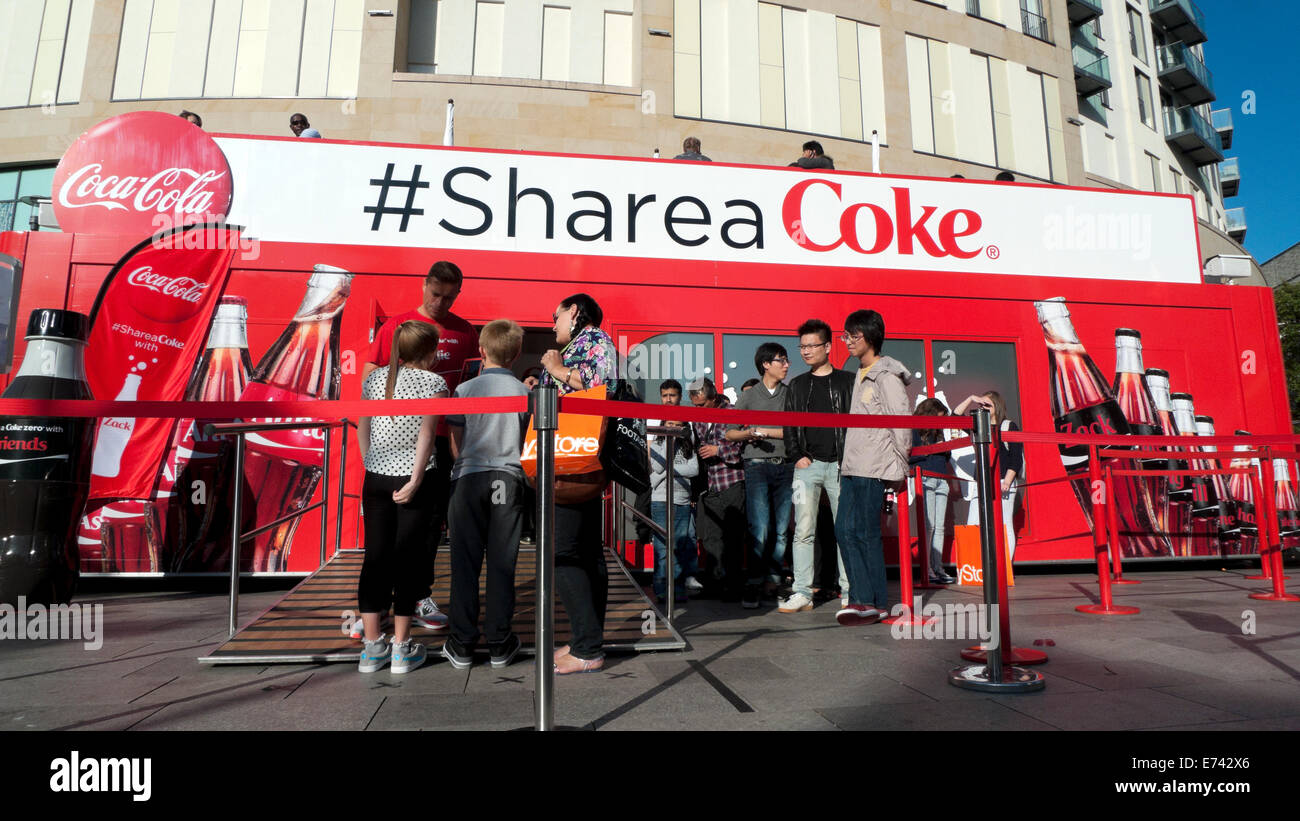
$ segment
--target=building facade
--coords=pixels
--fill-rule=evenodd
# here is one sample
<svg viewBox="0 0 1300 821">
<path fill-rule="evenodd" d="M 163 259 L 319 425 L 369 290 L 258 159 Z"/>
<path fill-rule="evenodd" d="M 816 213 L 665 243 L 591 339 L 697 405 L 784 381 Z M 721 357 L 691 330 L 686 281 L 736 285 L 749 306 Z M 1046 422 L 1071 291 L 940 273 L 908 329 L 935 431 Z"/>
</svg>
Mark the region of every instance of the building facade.
<svg viewBox="0 0 1300 821">
<path fill-rule="evenodd" d="M 840 169 L 871 170 L 874 139 L 883 171 L 894 174 L 987 179 L 1008 170 L 1018 181 L 1184 193 L 1195 198 L 1202 257 L 1243 254 L 1244 216 L 1224 204 L 1239 186 L 1228 109 L 1214 110 L 1213 76 L 1206 67 L 1207 22 L 1191 0 L 815 0 L 809 9 L 745 0 L 387 0 L 0 0 L 0 230 L 24 226 L 32 209 L 22 198 L 48 196 L 55 163 L 80 133 L 103 119 L 132 110 L 196 111 L 208 132 L 289 135 L 288 115 L 301 111 L 326 138 L 441 144 L 449 99 L 455 99 L 455 143 L 478 147 L 608 155 L 675 156 L 687 135 L 697 137 L 713 161 L 783 166 L 798 157 L 805 140 L 818 140 Z M 1247 283 L 1264 284 L 1252 259 Z"/>
</svg>

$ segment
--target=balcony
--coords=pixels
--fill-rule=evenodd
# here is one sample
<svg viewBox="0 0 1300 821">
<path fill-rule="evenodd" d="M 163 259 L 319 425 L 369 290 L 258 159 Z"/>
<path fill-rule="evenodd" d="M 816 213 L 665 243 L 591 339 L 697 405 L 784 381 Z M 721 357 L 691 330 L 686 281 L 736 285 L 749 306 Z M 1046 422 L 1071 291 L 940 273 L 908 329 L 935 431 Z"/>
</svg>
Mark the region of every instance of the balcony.
<svg viewBox="0 0 1300 821">
<path fill-rule="evenodd" d="M 1221 162 L 1224 156 L 1221 142 L 1218 134 L 1193 106 L 1185 106 L 1177 109 L 1165 108 L 1165 140 L 1184 153 L 1198 166 Z"/>
<path fill-rule="evenodd" d="M 1220 166 L 1219 175 L 1222 196 L 1226 198 L 1235 196 L 1239 193 L 1240 177 L 1238 158 L 1227 158 Z"/>
<path fill-rule="evenodd" d="M 1213 78 L 1211 73 L 1193 51 L 1181 42 L 1158 47 L 1156 55 L 1159 80 L 1166 89 L 1180 94 L 1189 105 L 1200 105 L 1214 100 Z"/>
<path fill-rule="evenodd" d="M 1221 139 L 1222 146 L 1225 151 L 1231 149 L 1232 145 L 1233 129 L 1233 123 L 1231 113 L 1231 109 L 1220 109 L 1211 111 L 1211 121 L 1212 125 L 1219 135 Z"/>
<path fill-rule="evenodd" d="M 1077 41 L 1072 48 L 1074 71 L 1077 94 L 1086 97 L 1112 86 L 1107 56 Z"/>
<path fill-rule="evenodd" d="M 1039 40 L 1050 43 L 1048 27 L 1046 18 L 1041 15 L 1031 12 L 1026 9 L 1021 9 L 1022 25 L 1022 30 L 1024 34 Z"/>
<path fill-rule="evenodd" d="M 1100 16 L 1103 12 L 1100 3 L 1093 0 L 1066 0 L 1067 12 L 1071 26 L 1078 26 L 1088 22 Z"/>
<path fill-rule="evenodd" d="M 1227 232 L 1233 239 L 1239 243 L 1243 243 L 1245 238 L 1247 229 L 1245 211 L 1244 207 L 1225 210 L 1225 217 L 1227 225 Z"/>
<path fill-rule="evenodd" d="M 1205 42 L 1208 38 L 1206 32 L 1205 19 L 1199 8 L 1190 0 L 1149 0 L 1150 15 L 1153 22 L 1169 31 L 1174 38 L 1188 45 L 1194 45 Z"/>
</svg>

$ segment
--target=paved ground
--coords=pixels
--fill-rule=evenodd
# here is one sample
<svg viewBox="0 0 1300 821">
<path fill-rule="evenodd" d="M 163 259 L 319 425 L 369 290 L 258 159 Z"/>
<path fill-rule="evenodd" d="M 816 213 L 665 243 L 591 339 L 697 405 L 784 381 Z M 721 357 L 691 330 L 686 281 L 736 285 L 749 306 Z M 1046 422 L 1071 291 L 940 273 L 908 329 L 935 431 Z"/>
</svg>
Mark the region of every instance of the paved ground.
<svg viewBox="0 0 1300 821">
<path fill-rule="evenodd" d="M 679 611 L 678 627 L 691 645 L 687 651 L 611 657 L 603 673 L 557 679 L 556 712 L 559 723 L 603 730 L 833 730 L 900 729 L 990 730 L 1300 729 L 1300 604 L 1251 601 L 1246 595 L 1264 584 L 1242 579 L 1248 569 L 1129 573 L 1145 583 L 1116 589 L 1118 600 L 1144 608 L 1139 616 L 1105 618 L 1074 613 L 1073 607 L 1096 597 L 1092 575 L 1019 575 L 1013 594 L 1014 644 L 1047 650 L 1046 689 L 1036 694 L 990 696 L 957 689 L 946 682 L 965 640 L 895 639 L 886 625 L 849 629 L 834 624 L 834 603 L 797 615 L 780 615 L 771 605 L 754 612 L 712 601 L 692 601 Z M 197 662 L 225 637 L 226 599 L 219 592 L 118 592 L 94 594 L 103 603 L 106 638 L 98 651 L 70 641 L 0 640 L 0 729 L 175 730 L 212 729 L 512 729 L 533 723 L 534 668 L 531 659 L 496 672 L 484 664 L 459 672 L 440 659 L 407 676 L 359 675 L 353 665 L 211 666 Z M 240 599 L 245 620 L 275 602 L 285 591 L 246 593 Z M 976 588 L 956 588 L 925 595 L 935 604 L 979 602 Z"/>
</svg>

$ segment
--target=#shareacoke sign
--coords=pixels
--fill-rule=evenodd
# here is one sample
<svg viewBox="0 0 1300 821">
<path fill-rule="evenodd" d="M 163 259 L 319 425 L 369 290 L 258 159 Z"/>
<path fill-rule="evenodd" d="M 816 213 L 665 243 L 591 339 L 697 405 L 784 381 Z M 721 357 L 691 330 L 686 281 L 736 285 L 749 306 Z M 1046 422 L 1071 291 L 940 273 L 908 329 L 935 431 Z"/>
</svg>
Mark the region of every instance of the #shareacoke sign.
<svg viewBox="0 0 1300 821">
<path fill-rule="evenodd" d="M 262 240 L 326 244 L 370 245 L 760 263 L 1190 283 L 1202 282 L 1193 202 L 1189 196 L 1129 193 L 1042 185 L 966 182 L 697 163 L 239 137 L 216 137 L 229 163 L 236 196 L 228 219 Z"/>
</svg>

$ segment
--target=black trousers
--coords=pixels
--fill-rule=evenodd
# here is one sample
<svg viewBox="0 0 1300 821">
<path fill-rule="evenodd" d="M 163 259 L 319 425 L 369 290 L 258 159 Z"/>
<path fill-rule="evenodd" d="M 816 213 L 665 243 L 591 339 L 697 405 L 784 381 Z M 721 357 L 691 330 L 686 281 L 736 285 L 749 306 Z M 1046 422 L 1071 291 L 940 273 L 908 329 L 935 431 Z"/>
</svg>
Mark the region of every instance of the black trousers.
<svg viewBox="0 0 1300 821">
<path fill-rule="evenodd" d="M 433 585 L 435 573 L 434 568 L 438 546 L 441 539 L 443 527 L 446 521 L 450 495 L 450 475 L 454 460 L 451 454 L 449 438 L 440 436 L 435 438 L 435 466 L 429 474 L 426 483 L 431 484 L 430 509 L 431 516 L 427 533 L 429 564 L 418 574 L 424 586 L 424 592 L 420 598 L 428 596 Z"/>
<path fill-rule="evenodd" d="M 391 605 L 395 616 L 411 616 L 418 601 L 429 593 L 422 580 L 427 569 L 431 564 L 427 535 L 433 503 L 434 483 L 432 473 L 427 473 L 413 499 L 405 505 L 397 505 L 391 495 L 406 484 L 410 476 L 389 476 L 366 472 L 362 492 L 364 519 L 365 555 L 358 585 L 359 608 L 362 613 L 386 613 Z"/>
<path fill-rule="evenodd" d="M 479 581 L 485 555 L 487 559 L 485 633 L 489 645 L 499 645 L 510 636 L 515 602 L 515 574 L 523 511 L 523 480 L 521 475 L 505 471 L 485 471 L 465 475 L 453 482 L 448 513 L 451 567 L 451 596 L 448 610 L 451 633 L 464 648 L 471 651 L 479 638 Z"/>
<path fill-rule="evenodd" d="M 602 657 L 603 632 L 608 593 L 608 580 L 601 533 L 601 499 L 597 499 L 573 505 L 555 504 L 555 560 L 556 588 L 570 623 L 570 652 L 576 659 L 589 660 Z"/>
<path fill-rule="evenodd" d="M 701 496 L 696 515 L 697 533 L 710 560 L 710 564 L 720 571 L 726 585 L 733 588 L 743 585 L 744 579 L 742 568 L 748 529 L 745 499 L 745 485 L 742 480 L 720 492 L 710 490 Z"/>
</svg>

